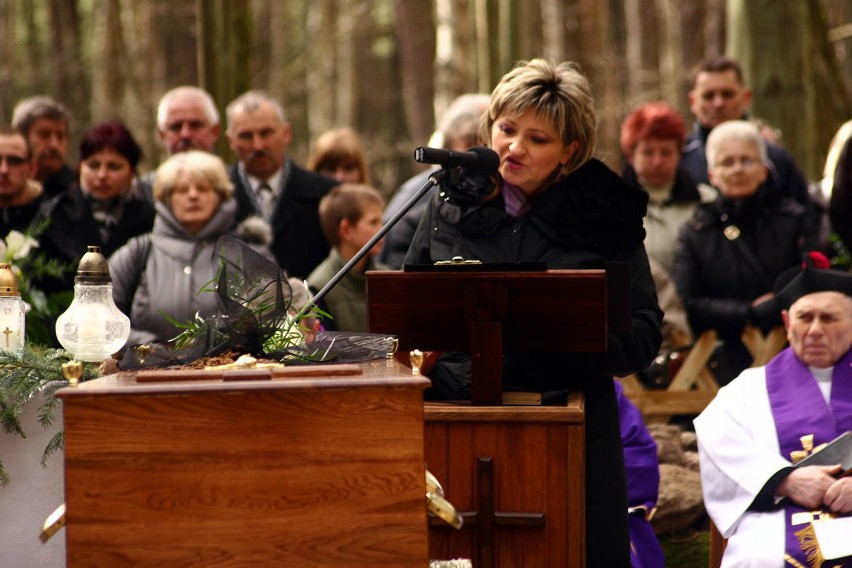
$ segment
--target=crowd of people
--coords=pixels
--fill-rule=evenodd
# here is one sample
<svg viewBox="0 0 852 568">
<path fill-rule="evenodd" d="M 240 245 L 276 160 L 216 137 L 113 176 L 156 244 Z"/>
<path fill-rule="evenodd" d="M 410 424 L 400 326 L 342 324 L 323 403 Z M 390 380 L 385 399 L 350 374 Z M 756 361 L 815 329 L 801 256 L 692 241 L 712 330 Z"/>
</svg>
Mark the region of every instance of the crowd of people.
<svg viewBox="0 0 852 568">
<path fill-rule="evenodd" d="M 573 64 L 534 60 L 517 64 L 491 92 L 459 96 L 439 122 L 432 145 L 460 152 L 478 144 L 493 148 L 500 160 L 496 175 L 445 180 L 413 204 L 408 203 L 429 182 L 430 169 L 404 182 L 388 203 L 370 183 L 368 152 L 358 133 L 347 127 L 328 131 L 316 140 L 306 168 L 297 165 L 286 152 L 294 133 L 280 102 L 266 91 L 248 91 L 227 104 L 223 130 L 215 102 L 202 88 L 182 85 L 164 94 L 157 109 L 157 130 L 167 157 L 154 171 L 138 176 L 142 151 L 125 124 L 110 120 L 93 125 L 79 140 L 79 165 L 67 165 L 69 112 L 60 102 L 41 96 L 24 99 L 14 109 L 12 125 L 0 127 L 0 235 L 46 224 L 39 245 L 45 253 L 71 265 L 93 244 L 108 255 L 116 303 L 132 319 L 131 343 L 169 342 L 179 332 L 173 323 L 215 311 L 215 297 L 201 291 L 215 276 L 210 254 L 219 236 L 236 235 L 316 293 L 393 217 L 401 219 L 323 300 L 326 330 L 367 331 L 365 271 L 462 257 L 491 263 L 544 262 L 548 268 L 599 268 L 611 260 L 630 264 L 630 333 L 610 333 L 606 354 L 508 355 L 505 380 L 528 390 L 579 389 L 586 398 L 587 565 L 628 566 L 628 488 L 624 472 L 631 471 L 629 440 L 647 438 L 623 427 L 628 415 L 611 377 L 642 371 L 664 350 L 682 344 L 708 328 L 718 331 L 727 371 L 718 378 L 724 385 L 750 366 L 751 359 L 739 338 L 746 325 L 762 325 L 768 301 L 787 327 L 792 350 L 782 365 L 802 367 L 805 378 L 848 357 L 852 316 L 845 280 L 812 287 L 781 305 L 778 281 L 812 251 L 825 250 L 826 223 L 852 247 L 852 155 L 849 122 L 837 134 L 822 183 L 814 193 L 789 154 L 769 140 L 749 113 L 751 94 L 738 61 L 719 56 L 703 62 L 695 73 L 688 102 L 695 121 L 691 131 L 675 108 L 661 101 L 640 105 L 625 117 L 620 136 L 625 168 L 619 175 L 595 158 L 597 118 L 588 81 Z M 721 413 L 750 412 L 738 385 L 766 381 L 780 372 L 766 370 L 765 377 L 736 379 L 697 423 L 708 497 L 710 512 L 728 536 L 750 523 L 756 507 L 775 508 L 786 499 L 810 508 L 824 502 L 836 513 L 852 511 L 851 482 L 828 481 L 821 470 L 818 489 L 804 493 L 783 457 L 764 461 L 743 492 L 730 455 L 718 449 L 736 438 L 743 443 L 743 462 L 761 459 L 744 432 L 718 428 Z M 436 357 L 431 396 L 457 398 L 470 396 L 470 361 L 461 353 Z M 833 327 L 830 357 L 813 361 L 811 333 L 823 334 Z M 228 166 L 212 152 L 222 131 L 237 161 Z M 661 566 L 662 556 L 656 548 L 642 560 L 633 546 L 633 566 Z M 49 290 L 71 289 L 73 271 L 67 277 L 39 282 Z M 838 425 L 849 422 L 848 407 L 837 403 Z M 653 508 L 653 489 L 642 493 L 642 510 Z M 844 391 L 836 389 L 822 399 L 829 407 Z M 730 509 L 727 492 L 744 504 Z"/>
</svg>

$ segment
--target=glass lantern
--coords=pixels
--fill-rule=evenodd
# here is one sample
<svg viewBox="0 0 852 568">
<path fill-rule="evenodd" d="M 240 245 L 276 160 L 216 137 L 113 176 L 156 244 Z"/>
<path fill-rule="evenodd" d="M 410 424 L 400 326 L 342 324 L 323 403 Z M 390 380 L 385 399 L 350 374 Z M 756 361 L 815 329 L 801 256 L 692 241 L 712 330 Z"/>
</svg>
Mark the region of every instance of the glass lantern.
<svg viewBox="0 0 852 568">
<path fill-rule="evenodd" d="M 101 362 L 120 350 L 127 341 L 130 331 L 130 319 L 118 309 L 113 301 L 111 280 L 108 265 L 98 246 L 89 246 L 79 264 L 74 287 L 74 298 L 67 311 L 60 315 L 56 323 L 56 335 L 61 345 L 77 359 L 86 362 Z"/>
<path fill-rule="evenodd" d="M 0 263 L 0 349 L 20 356 L 23 352 L 25 341 L 25 305 L 21 297 L 14 274 L 9 263 Z"/>
</svg>

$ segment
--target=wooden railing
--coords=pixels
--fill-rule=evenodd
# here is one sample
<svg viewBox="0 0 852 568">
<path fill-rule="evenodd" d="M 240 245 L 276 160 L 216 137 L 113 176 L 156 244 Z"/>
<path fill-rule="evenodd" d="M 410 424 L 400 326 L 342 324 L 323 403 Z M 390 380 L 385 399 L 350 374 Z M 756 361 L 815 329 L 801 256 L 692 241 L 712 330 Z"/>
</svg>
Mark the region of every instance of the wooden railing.
<svg viewBox="0 0 852 568">
<path fill-rule="evenodd" d="M 698 415 L 715 396 L 720 387 L 708 364 L 716 348 L 718 340 L 717 332 L 711 329 L 703 332 L 694 343 L 686 354 L 682 364 L 666 389 L 647 389 L 634 374 L 621 379 L 625 393 L 642 413 L 647 424 L 668 422 L 673 415 Z M 763 366 L 786 345 L 786 334 L 782 327 L 773 328 L 766 336 L 757 328 L 748 325 L 744 330 L 741 339 L 753 358 L 752 366 Z"/>
</svg>

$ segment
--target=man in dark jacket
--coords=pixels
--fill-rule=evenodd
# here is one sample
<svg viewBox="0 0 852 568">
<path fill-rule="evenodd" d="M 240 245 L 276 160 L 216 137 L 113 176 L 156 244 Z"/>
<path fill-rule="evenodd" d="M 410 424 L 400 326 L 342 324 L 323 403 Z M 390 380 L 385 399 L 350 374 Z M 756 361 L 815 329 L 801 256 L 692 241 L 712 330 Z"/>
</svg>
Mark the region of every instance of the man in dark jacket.
<svg viewBox="0 0 852 568">
<path fill-rule="evenodd" d="M 34 96 L 18 102 L 13 111 L 12 126 L 20 131 L 27 140 L 32 150 L 34 161 L 34 179 L 42 184 L 45 195 L 49 197 L 64 192 L 77 178 L 75 171 L 65 163 L 68 144 L 68 131 L 70 114 L 66 107 L 54 99 L 44 96 Z"/>
<path fill-rule="evenodd" d="M 688 137 L 682 153 L 680 167 L 688 172 L 697 182 L 708 184 L 708 166 L 705 153 L 706 140 L 711 130 L 723 122 L 731 120 L 747 119 L 747 111 L 752 99 L 752 90 L 745 86 L 742 68 L 738 61 L 725 57 L 714 57 L 701 62 L 695 77 L 692 90 L 688 94 L 690 108 L 696 120 L 693 130 Z M 765 183 L 771 194 L 781 197 L 789 197 L 811 208 L 806 180 L 790 155 L 779 146 L 767 144 L 769 175 Z"/>
<path fill-rule="evenodd" d="M 302 169 L 287 158 L 285 152 L 292 138 L 292 130 L 278 101 L 262 91 L 248 91 L 235 99 L 226 107 L 228 142 L 240 161 L 229 168 L 235 191 L 234 196 L 238 204 L 237 222 L 251 215 L 261 216 L 269 222 L 273 231 L 273 240 L 270 248 L 279 265 L 289 276 L 303 279 L 326 258 L 330 249 L 321 229 L 318 212 L 319 201 L 338 181 Z"/>
</svg>

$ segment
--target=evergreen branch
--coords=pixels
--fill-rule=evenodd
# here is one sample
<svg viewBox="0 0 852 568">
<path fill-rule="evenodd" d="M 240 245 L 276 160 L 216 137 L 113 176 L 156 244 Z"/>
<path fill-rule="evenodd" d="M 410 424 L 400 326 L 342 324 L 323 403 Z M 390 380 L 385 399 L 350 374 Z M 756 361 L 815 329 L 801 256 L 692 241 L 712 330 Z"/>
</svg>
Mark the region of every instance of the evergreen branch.
<svg viewBox="0 0 852 568">
<path fill-rule="evenodd" d="M 21 422 L 25 405 L 41 392 L 44 400 L 35 411 L 41 426 L 46 428 L 53 425 L 59 401 L 54 396 L 58 389 L 67 385 L 62 370 L 62 365 L 73 358 L 68 352 L 61 349 L 45 348 L 27 343 L 21 355 L 0 350 L 0 428 L 9 434 L 27 438 Z M 46 461 L 47 457 L 62 448 L 64 438 L 61 431 L 52 438 L 44 452 L 42 463 Z M 97 376 L 97 368 L 92 365 L 85 365 L 81 382 L 93 379 Z M 4 467 L 0 456 L 0 487 L 7 485 L 11 481 Z"/>
<path fill-rule="evenodd" d="M 64 431 L 61 430 L 55 434 L 49 442 L 43 453 L 41 460 L 41 466 L 46 467 L 48 458 L 55 453 L 64 447 Z"/>
</svg>

